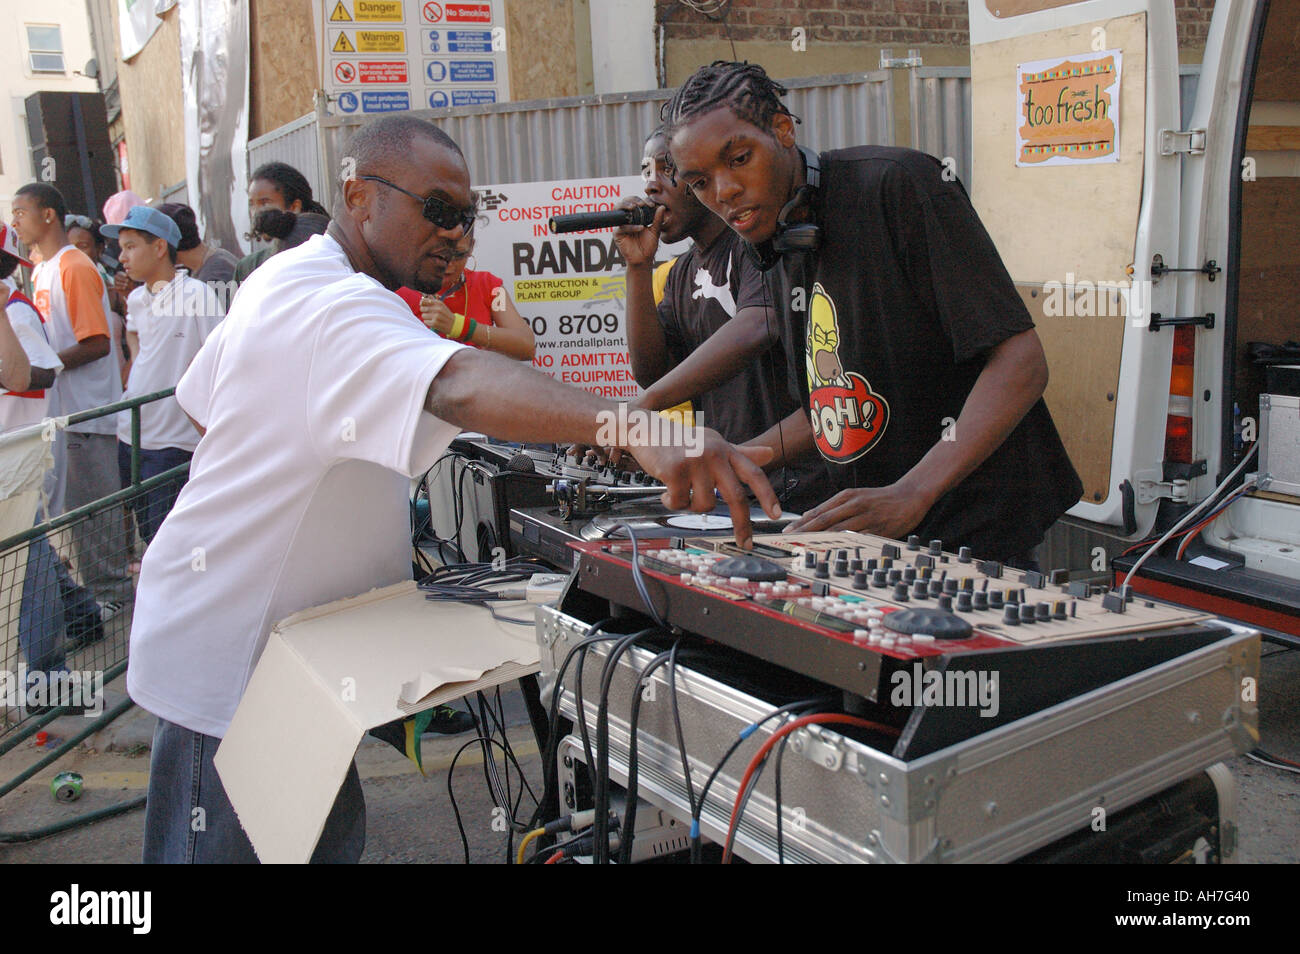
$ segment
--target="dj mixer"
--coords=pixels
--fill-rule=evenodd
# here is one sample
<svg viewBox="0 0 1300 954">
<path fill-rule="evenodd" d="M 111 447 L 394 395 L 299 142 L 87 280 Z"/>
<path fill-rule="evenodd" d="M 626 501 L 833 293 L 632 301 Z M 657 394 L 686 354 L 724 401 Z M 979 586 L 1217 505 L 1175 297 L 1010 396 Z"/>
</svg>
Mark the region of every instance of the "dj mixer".
<svg viewBox="0 0 1300 954">
<path fill-rule="evenodd" d="M 662 619 L 671 629 L 696 635 L 879 704 L 888 704 L 894 674 L 919 664 L 923 670 L 995 669 L 1002 675 L 1007 717 L 1057 696 L 1067 696 L 1133 665 L 1146 664 L 1180 642 L 1217 638 L 1204 613 L 1138 600 L 1121 591 L 1098 593 L 1055 574 L 1019 570 L 977 558 L 964 548 L 948 553 L 939 541 L 897 541 L 858 532 L 756 535 L 752 551 L 742 551 L 728 538 L 639 539 L 632 541 L 594 541 L 569 544 L 579 555 L 567 605 L 593 598 Z M 1159 647 L 1151 639 L 1158 634 L 1172 638 Z"/>
</svg>

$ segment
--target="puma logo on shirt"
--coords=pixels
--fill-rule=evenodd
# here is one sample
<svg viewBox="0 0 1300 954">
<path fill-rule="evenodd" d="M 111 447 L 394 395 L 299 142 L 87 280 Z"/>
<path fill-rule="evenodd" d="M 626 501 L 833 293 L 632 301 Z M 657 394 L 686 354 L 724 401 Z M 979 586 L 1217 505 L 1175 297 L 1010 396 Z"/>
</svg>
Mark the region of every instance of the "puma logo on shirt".
<svg viewBox="0 0 1300 954">
<path fill-rule="evenodd" d="M 726 276 L 721 284 L 714 284 L 712 276 L 705 267 L 698 268 L 694 277 L 695 289 L 692 295 L 692 299 L 712 299 L 718 302 L 729 317 L 736 317 L 737 307 L 730 286 L 732 260 L 729 256 Z"/>
</svg>

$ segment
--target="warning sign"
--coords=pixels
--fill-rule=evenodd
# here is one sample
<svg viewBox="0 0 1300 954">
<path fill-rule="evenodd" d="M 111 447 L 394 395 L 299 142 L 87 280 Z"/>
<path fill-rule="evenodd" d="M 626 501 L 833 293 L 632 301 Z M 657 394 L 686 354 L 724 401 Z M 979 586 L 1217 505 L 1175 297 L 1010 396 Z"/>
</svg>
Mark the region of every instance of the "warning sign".
<svg viewBox="0 0 1300 954">
<path fill-rule="evenodd" d="M 506 0 L 310 0 L 316 48 L 326 52 L 322 75 L 330 111 L 336 115 L 375 113 L 408 109 L 457 107 L 507 102 L 511 99 L 506 49 Z"/>
<path fill-rule="evenodd" d="M 361 61 L 359 64 L 360 82 L 364 84 L 405 84 L 409 82 L 408 67 L 406 61 Z"/>
<path fill-rule="evenodd" d="M 448 23 L 490 23 L 492 19 L 491 4 L 486 2 L 466 3 L 447 3 L 446 8 L 446 18 Z"/>
<path fill-rule="evenodd" d="M 403 19 L 403 0 L 355 0 L 356 20 L 364 22 L 378 22 L 401 23 Z"/>
<path fill-rule="evenodd" d="M 406 52 L 405 33 L 400 31 L 357 30 L 356 34 L 358 51 L 370 53 L 375 52 Z"/>
</svg>

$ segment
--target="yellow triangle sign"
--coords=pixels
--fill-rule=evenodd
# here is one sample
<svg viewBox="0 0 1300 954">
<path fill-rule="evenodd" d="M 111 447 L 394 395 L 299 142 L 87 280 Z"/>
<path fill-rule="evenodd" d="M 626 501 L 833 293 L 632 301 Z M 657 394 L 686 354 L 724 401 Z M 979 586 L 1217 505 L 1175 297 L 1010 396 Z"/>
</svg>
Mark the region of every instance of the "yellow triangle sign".
<svg viewBox="0 0 1300 954">
<path fill-rule="evenodd" d="M 339 0 L 329 18 L 330 22 L 337 22 L 344 21 L 351 22 L 352 18 L 343 3 Z"/>
<path fill-rule="evenodd" d="M 332 52 L 337 53 L 351 53 L 356 51 L 344 32 L 340 32 L 335 43 L 332 48 Z"/>
</svg>

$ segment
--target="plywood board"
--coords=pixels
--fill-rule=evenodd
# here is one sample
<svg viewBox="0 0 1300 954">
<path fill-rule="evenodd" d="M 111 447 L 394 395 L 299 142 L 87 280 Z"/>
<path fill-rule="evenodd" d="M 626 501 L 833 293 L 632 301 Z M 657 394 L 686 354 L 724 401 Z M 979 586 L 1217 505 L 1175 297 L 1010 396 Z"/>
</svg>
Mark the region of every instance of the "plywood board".
<svg viewBox="0 0 1300 954">
<path fill-rule="evenodd" d="M 1133 259 L 1143 174 L 1145 106 L 1146 37 L 1145 13 L 978 45 L 972 48 L 973 202 L 1014 280 L 1036 284 L 1065 280 L 1068 272 L 1080 279 L 1122 282 Z M 1104 29 L 1104 49 L 1121 49 L 1123 58 L 1120 98 L 1119 160 L 1115 163 L 1024 168 L 1016 167 L 1017 65 L 1058 56 L 1067 57 L 1091 51 L 1097 27 Z"/>
<path fill-rule="evenodd" d="M 1017 288 L 1034 321 L 1047 358 L 1049 377 L 1045 399 L 1066 450 L 1084 486 L 1083 501 L 1098 502 L 1108 497 L 1120 360 L 1126 319 L 1120 316 L 1098 317 L 1047 315 L 1044 308 L 1047 297 L 1041 285 L 1017 284 Z"/>
</svg>

